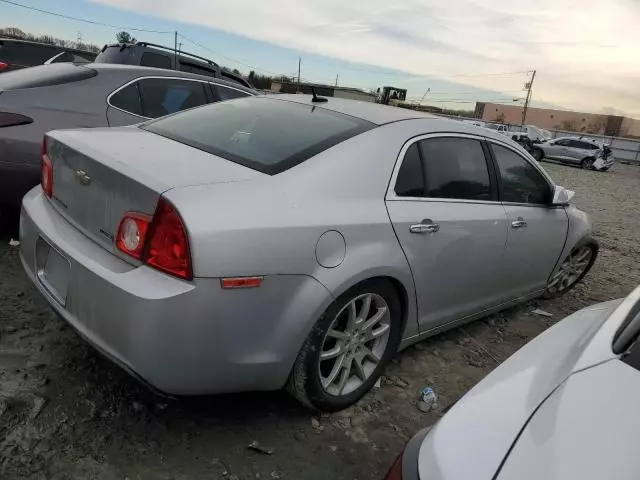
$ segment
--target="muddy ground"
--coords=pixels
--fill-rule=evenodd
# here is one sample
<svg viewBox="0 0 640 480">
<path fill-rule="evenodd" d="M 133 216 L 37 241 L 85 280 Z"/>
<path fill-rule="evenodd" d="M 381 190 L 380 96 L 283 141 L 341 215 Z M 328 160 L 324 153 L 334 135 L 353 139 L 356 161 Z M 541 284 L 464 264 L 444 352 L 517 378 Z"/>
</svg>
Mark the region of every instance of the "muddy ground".
<svg viewBox="0 0 640 480">
<path fill-rule="evenodd" d="M 0 479 L 89 479 L 369 479 L 380 478 L 408 438 L 419 429 L 434 422 L 446 408 L 518 348 L 564 316 L 590 304 L 624 296 L 640 282 L 640 168 L 617 164 L 612 172 L 599 173 L 553 164 L 544 165 L 558 183 L 577 191 L 575 203 L 592 215 L 601 249 L 600 257 L 585 282 L 561 299 L 528 303 L 423 342 L 402 352 L 391 365 L 380 387 L 356 406 L 339 414 L 321 415 L 306 410 L 283 393 L 254 393 L 172 401 L 154 395 L 98 354 L 53 314 L 22 272 L 15 247 L 7 246 L 14 224 L 4 226 L 0 235 Z M 420 388 L 431 385 L 440 397 L 437 409 L 425 414 L 416 409 Z M 253 440 L 275 449 L 271 456 L 246 449 Z M 530 313 L 537 306 L 554 314 L 549 318 Z"/>
</svg>

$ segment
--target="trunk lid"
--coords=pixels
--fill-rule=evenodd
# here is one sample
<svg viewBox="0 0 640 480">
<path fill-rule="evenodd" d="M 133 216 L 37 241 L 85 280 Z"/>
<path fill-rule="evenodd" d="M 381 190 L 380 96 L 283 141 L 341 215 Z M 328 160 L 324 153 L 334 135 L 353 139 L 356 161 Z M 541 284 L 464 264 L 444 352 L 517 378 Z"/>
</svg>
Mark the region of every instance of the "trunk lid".
<svg viewBox="0 0 640 480">
<path fill-rule="evenodd" d="M 173 188 L 205 184 L 245 181 L 265 175 L 258 172 L 213 155 L 134 127 L 123 127 L 54 131 L 47 134 L 47 150 L 53 164 L 53 191 L 52 204 L 68 220 L 89 237 L 111 251 L 116 252 L 114 240 L 120 221 L 124 214 L 131 211 L 153 215 L 158 199 L 162 193 Z"/>
</svg>

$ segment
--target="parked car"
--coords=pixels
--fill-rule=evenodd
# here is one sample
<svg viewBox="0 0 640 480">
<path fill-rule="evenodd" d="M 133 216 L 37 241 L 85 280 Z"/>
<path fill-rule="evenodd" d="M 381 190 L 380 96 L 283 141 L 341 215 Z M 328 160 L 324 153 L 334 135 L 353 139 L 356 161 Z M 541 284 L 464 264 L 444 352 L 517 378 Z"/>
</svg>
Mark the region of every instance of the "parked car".
<svg viewBox="0 0 640 480">
<path fill-rule="evenodd" d="M 5 38 L 0 38 L 0 73 L 28 67 L 46 64 L 66 62 L 85 63 L 91 63 L 96 57 L 96 53 L 87 51 L 30 41 Z"/>
<path fill-rule="evenodd" d="M 640 329 L 640 286 L 626 298 L 598 304 L 574 313 L 540 335 L 509 358 L 459 400 L 433 427 L 423 430 L 411 439 L 390 470 L 387 480 L 507 480 L 568 479 L 599 480 L 603 478 L 636 479 L 640 470 L 640 460 L 633 447 L 640 427 L 640 413 L 637 407 L 640 396 L 640 344 L 637 340 Z"/>
<path fill-rule="evenodd" d="M 573 164 L 579 165 L 583 168 L 592 170 L 605 171 L 611 167 L 615 161 L 611 150 L 607 145 L 598 143 L 590 139 L 584 138 L 561 137 L 534 146 L 532 154 L 538 161 L 547 158 Z"/>
<path fill-rule="evenodd" d="M 355 402 L 369 390 L 397 350 L 438 332 L 541 295 L 554 296 L 567 291 L 587 273 L 598 252 L 587 216 L 569 203 L 572 193 L 556 185 L 526 152 L 508 138 L 483 129 L 413 111 L 349 100 L 285 94 L 242 98 L 190 110 L 132 127 L 48 132 L 43 149 L 42 187 L 33 188 L 23 199 L 21 223 L 21 256 L 25 271 L 56 311 L 103 353 L 157 389 L 170 394 L 202 394 L 287 388 L 301 401 L 319 410 L 338 410 Z"/>
<path fill-rule="evenodd" d="M 495 131 L 504 135 L 507 135 L 509 132 L 509 125 L 505 124 L 495 123 L 486 123 L 484 127 L 494 131 Z"/>
<path fill-rule="evenodd" d="M 153 67 L 180 71 L 218 78 L 238 83 L 248 88 L 254 87 L 240 75 L 221 67 L 210 59 L 182 51 L 176 54 L 175 49 L 152 43 L 144 42 L 139 42 L 134 44 L 120 44 L 105 45 L 95 59 L 95 63 L 112 63 Z"/>
<path fill-rule="evenodd" d="M 183 72 L 132 66 L 99 64 L 78 65 L 63 63 L 18 70 L 0 75 L 0 205 L 18 205 L 23 195 L 40 182 L 41 146 L 45 132 L 57 128 L 119 126 L 132 124 L 203 104 L 258 93 L 236 83 Z"/>
</svg>

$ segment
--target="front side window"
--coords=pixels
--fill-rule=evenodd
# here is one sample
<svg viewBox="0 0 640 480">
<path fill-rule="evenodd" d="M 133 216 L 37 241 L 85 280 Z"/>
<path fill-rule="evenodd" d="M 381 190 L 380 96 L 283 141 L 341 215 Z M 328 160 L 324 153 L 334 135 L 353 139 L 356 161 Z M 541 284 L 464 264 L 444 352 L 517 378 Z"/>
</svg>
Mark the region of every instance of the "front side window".
<svg viewBox="0 0 640 480">
<path fill-rule="evenodd" d="M 566 139 L 560 139 L 555 142 L 556 145 L 565 147 L 570 146 L 570 140 Z"/>
<path fill-rule="evenodd" d="M 474 139 L 450 137 L 442 137 L 423 140 L 419 142 L 420 148 L 426 171 L 426 197 L 441 198 L 475 200 L 492 200 L 491 187 L 486 159 L 480 141 Z"/>
<path fill-rule="evenodd" d="M 120 90 L 111 97 L 109 101 L 112 106 L 120 109 L 126 112 L 134 114 L 139 116 L 143 116 L 142 104 L 137 83 L 138 82 L 131 84 Z"/>
<path fill-rule="evenodd" d="M 227 102 L 217 102 L 204 107 L 187 111 L 143 125 L 143 129 L 213 154 L 255 170 L 272 175 L 285 171 L 337 144 L 374 127 L 371 122 L 322 108 L 257 96 L 250 96 Z"/>
<path fill-rule="evenodd" d="M 413 143 L 409 148 L 405 155 L 396 179 L 395 194 L 401 197 L 423 197 L 425 192 L 424 174 L 424 170 L 418 146 L 418 143 Z"/>
<path fill-rule="evenodd" d="M 143 79 L 138 82 L 141 94 L 144 116 L 151 118 L 156 118 L 181 111 L 190 108 L 202 105 L 207 103 L 207 98 L 205 90 L 205 83 L 196 81 L 189 81 L 177 79 L 161 78 L 155 78 L 151 79 Z"/>
<path fill-rule="evenodd" d="M 510 149 L 495 144 L 491 144 L 499 170 L 502 184 L 502 201 L 509 202 L 544 205 L 549 203 L 551 196 L 551 189 L 549 184 L 540 172 L 524 158 Z"/>
</svg>

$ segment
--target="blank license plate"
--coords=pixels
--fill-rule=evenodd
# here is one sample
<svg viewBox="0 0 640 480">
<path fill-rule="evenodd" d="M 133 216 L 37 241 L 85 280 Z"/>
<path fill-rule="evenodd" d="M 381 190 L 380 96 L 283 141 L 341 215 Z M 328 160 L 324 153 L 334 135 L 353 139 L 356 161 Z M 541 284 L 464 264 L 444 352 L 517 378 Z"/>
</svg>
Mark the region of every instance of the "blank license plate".
<svg viewBox="0 0 640 480">
<path fill-rule="evenodd" d="M 57 250 L 46 244 L 47 249 L 43 264 L 38 268 L 38 276 L 41 282 L 46 289 L 60 304 L 64 306 L 66 301 L 70 267 L 69 261 L 60 254 Z"/>
</svg>

